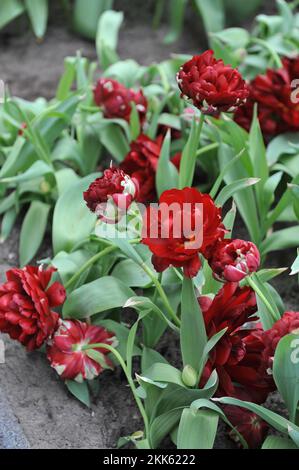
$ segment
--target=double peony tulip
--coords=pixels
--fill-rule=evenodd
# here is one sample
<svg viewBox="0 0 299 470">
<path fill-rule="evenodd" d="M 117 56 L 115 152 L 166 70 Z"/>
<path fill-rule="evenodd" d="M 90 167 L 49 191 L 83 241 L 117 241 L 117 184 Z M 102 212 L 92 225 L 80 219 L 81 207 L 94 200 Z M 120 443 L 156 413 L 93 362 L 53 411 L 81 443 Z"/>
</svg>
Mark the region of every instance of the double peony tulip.
<svg viewBox="0 0 299 470">
<path fill-rule="evenodd" d="M 241 281 L 244 277 L 253 272 L 257 271 L 260 264 L 260 255 L 256 246 L 251 242 L 238 239 L 231 240 L 223 240 L 217 243 L 216 244 L 209 261 L 210 266 L 216 279 L 222 281 L 237 282 Z"/>
<path fill-rule="evenodd" d="M 0 288 L 0 331 L 9 334 L 11 338 L 17 340 L 25 346 L 29 350 L 33 350 L 41 347 L 44 343 L 54 332 L 57 326 L 59 315 L 51 309 L 58 306 L 64 302 L 66 296 L 64 287 L 57 281 L 48 287 L 53 273 L 56 269 L 52 268 L 44 269 L 40 267 L 27 266 L 22 269 L 12 269 L 6 272 L 7 281 Z"/>
<path fill-rule="evenodd" d="M 53 337 L 49 340 L 47 350 L 47 356 L 51 365 L 61 377 L 63 379 L 71 379 L 81 383 L 84 379 L 91 380 L 100 374 L 104 369 L 113 368 L 113 364 L 108 357 L 109 351 L 103 348 L 82 349 L 97 343 L 102 343 L 113 346 L 116 345 L 116 339 L 113 333 L 108 332 L 105 328 L 96 325 L 92 325 L 76 320 L 60 320 L 58 328 Z M 96 352 L 96 361 L 92 354 Z"/>
<path fill-rule="evenodd" d="M 141 89 L 136 92 L 134 90 L 126 88 L 124 85 L 110 78 L 100 78 L 98 81 L 93 91 L 94 95 L 94 100 L 97 105 L 103 109 L 104 116 L 107 118 L 118 118 L 123 119 L 129 122 L 132 109 L 131 103 L 134 102 L 142 124 L 145 119 L 147 108 L 147 101 Z"/>
<path fill-rule="evenodd" d="M 95 180 L 83 194 L 83 196 L 88 208 L 93 212 L 101 219 L 108 223 L 114 223 L 118 222 L 138 195 L 139 187 L 138 181 L 124 173 L 120 168 L 112 167 L 105 170 L 103 176 Z"/>
<path fill-rule="evenodd" d="M 229 65 L 224 64 L 223 59 L 216 60 L 212 50 L 206 50 L 203 54 L 194 56 L 191 60 L 182 65 L 177 75 L 177 81 L 183 97 L 189 98 L 196 107 L 206 114 L 218 115 L 220 111 L 229 112 L 234 112 L 240 105 L 244 104 L 249 94 L 248 88 L 240 73 Z"/>
</svg>

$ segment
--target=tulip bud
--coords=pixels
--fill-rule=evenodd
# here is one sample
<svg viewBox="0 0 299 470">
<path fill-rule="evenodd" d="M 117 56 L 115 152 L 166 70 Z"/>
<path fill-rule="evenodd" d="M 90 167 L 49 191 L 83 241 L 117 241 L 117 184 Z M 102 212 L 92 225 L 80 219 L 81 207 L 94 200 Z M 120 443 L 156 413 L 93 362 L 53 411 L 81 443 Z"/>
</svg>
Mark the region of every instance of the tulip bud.
<svg viewBox="0 0 299 470">
<path fill-rule="evenodd" d="M 183 370 L 182 373 L 182 380 L 185 385 L 189 387 L 194 387 L 198 382 L 198 377 L 196 372 L 191 365 L 186 365 Z"/>
<path fill-rule="evenodd" d="M 40 186 L 40 191 L 45 194 L 50 192 L 51 188 L 50 184 L 44 179 L 41 182 L 39 188 Z"/>
<path fill-rule="evenodd" d="M 238 239 L 232 240 L 224 240 L 217 243 L 209 260 L 210 266 L 216 279 L 221 281 L 238 282 L 251 273 L 257 271 L 260 263 L 260 255 L 256 246 L 251 242 Z"/>
<path fill-rule="evenodd" d="M 100 219 L 107 223 L 118 223 L 119 221 L 126 212 L 130 205 L 137 197 L 139 185 L 137 181 L 126 174 L 119 168 L 112 167 L 105 170 L 103 176 L 95 180 L 83 194 L 86 204 L 91 211 L 95 212 L 99 219 Z"/>
</svg>

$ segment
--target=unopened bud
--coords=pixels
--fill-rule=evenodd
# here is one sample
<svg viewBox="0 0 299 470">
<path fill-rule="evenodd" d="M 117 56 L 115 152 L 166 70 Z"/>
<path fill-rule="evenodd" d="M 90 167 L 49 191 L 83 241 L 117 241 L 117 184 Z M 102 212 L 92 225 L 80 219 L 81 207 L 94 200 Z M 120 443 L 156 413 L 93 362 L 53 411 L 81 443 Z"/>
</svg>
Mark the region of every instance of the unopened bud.
<svg viewBox="0 0 299 470">
<path fill-rule="evenodd" d="M 45 180 L 43 179 L 40 184 L 40 190 L 42 193 L 46 193 L 50 192 L 51 188 L 50 184 Z"/>
<path fill-rule="evenodd" d="M 192 366 L 188 365 L 186 365 L 183 370 L 182 375 L 182 380 L 185 385 L 189 387 L 193 387 L 197 384 L 198 380 L 196 371 L 194 370 Z"/>
</svg>

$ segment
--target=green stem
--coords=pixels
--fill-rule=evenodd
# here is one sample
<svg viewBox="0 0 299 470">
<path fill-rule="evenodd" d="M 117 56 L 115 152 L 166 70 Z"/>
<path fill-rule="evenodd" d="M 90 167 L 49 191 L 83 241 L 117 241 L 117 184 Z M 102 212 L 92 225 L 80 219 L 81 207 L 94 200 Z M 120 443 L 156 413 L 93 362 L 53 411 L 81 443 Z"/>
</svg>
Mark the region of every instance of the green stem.
<svg viewBox="0 0 299 470">
<path fill-rule="evenodd" d="M 100 259 L 108 254 L 109 254 L 119 249 L 119 247 L 115 245 L 109 245 L 104 249 L 90 258 L 87 262 L 83 264 L 79 270 L 68 280 L 64 287 L 67 289 L 81 276 L 84 271 L 94 264 Z M 133 244 L 139 242 L 139 239 L 133 239 L 128 241 Z M 103 240 L 104 244 L 107 241 Z"/>
<path fill-rule="evenodd" d="M 197 159 L 201 155 L 215 149 L 219 147 L 219 143 L 212 143 L 207 145 L 203 147 L 201 147 L 198 151 L 197 149 L 196 155 Z"/>
<path fill-rule="evenodd" d="M 256 284 L 253 279 L 249 276 L 248 276 L 246 280 L 251 287 L 253 289 L 263 302 L 271 314 L 274 320 L 276 321 L 277 319 L 277 317 L 270 303 Z"/>
<path fill-rule="evenodd" d="M 82 347 L 82 350 L 94 349 L 99 348 L 106 349 L 112 353 L 116 358 L 120 364 L 126 376 L 128 382 L 132 391 L 133 395 L 139 410 L 144 422 L 145 432 L 145 438 L 148 438 L 149 432 L 149 425 L 148 418 L 143 405 L 138 395 L 137 394 L 135 385 L 133 380 L 131 376 L 128 372 L 125 362 L 122 357 L 116 349 L 109 345 L 104 343 L 98 343 L 94 344 L 89 344 Z"/>
<path fill-rule="evenodd" d="M 165 292 L 162 286 L 159 281 L 155 275 L 148 266 L 144 263 L 142 263 L 141 266 L 144 271 L 151 279 L 156 288 L 165 307 L 165 308 L 172 319 L 177 326 L 180 326 L 180 321 L 179 319 L 176 315 L 170 304 Z"/>
<path fill-rule="evenodd" d="M 100 259 L 118 249 L 118 247 L 114 245 L 110 245 L 98 253 L 93 256 L 84 264 L 81 267 L 67 282 L 65 285 L 65 289 L 68 289 L 83 273 L 86 270 Z"/>
</svg>

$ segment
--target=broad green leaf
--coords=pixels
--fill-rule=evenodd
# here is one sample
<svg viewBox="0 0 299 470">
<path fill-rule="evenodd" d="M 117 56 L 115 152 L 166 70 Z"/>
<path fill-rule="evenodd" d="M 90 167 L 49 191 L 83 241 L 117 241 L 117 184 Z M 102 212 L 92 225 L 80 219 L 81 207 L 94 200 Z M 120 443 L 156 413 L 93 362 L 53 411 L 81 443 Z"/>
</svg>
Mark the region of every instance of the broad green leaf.
<svg viewBox="0 0 299 470">
<path fill-rule="evenodd" d="M 291 267 L 291 273 L 289 274 L 294 275 L 299 273 L 299 249 L 297 249 L 297 256 L 294 262 Z"/>
<path fill-rule="evenodd" d="M 170 160 L 170 131 L 168 131 L 166 136 L 164 139 L 159 158 L 157 170 L 156 175 L 156 185 L 158 196 L 159 196 L 166 190 L 178 187 L 178 180 L 179 176 L 176 168 Z"/>
<path fill-rule="evenodd" d="M 203 116 L 201 116 L 200 120 L 201 121 L 197 122 L 197 117 L 193 117 L 191 129 L 187 142 L 184 147 L 182 153 L 180 165 L 179 178 L 179 188 L 182 189 L 186 187 L 192 186 L 194 173 L 196 164 L 196 153 L 199 142 L 199 138 L 201 132 Z"/>
<path fill-rule="evenodd" d="M 290 334 L 283 337 L 279 342 L 276 348 L 275 353 L 273 367 L 273 375 L 277 388 L 281 395 L 288 409 L 290 420 L 293 422 L 298 422 L 299 415 L 298 414 L 299 390 L 299 335 L 294 334 Z"/>
<path fill-rule="evenodd" d="M 195 0 L 195 4 L 198 10 L 202 17 L 206 32 L 208 33 L 213 32 L 217 32 L 223 30 L 225 23 L 225 15 L 223 1 L 221 0 Z"/>
<path fill-rule="evenodd" d="M 131 138 L 133 141 L 136 140 L 140 133 L 140 120 L 139 115 L 135 102 L 131 102 L 131 106 L 130 123 Z"/>
<path fill-rule="evenodd" d="M 123 307 L 127 300 L 134 295 L 134 292 L 127 286 L 119 280 L 111 276 L 107 276 L 83 285 L 69 294 L 63 306 L 63 318 L 73 318 L 82 319 L 104 311 L 119 307 Z"/>
<path fill-rule="evenodd" d="M 218 414 L 209 410 L 194 410 L 191 408 L 184 408 L 181 418 L 178 431 L 177 444 L 177 449 L 212 449 L 215 441 L 219 418 Z"/>
<path fill-rule="evenodd" d="M 37 252 L 42 242 L 46 230 L 50 206 L 37 200 L 32 201 L 30 206 L 23 221 L 20 235 L 19 252 L 21 266 L 24 266 L 30 262 Z"/>
<path fill-rule="evenodd" d="M 73 169 L 69 168 L 63 168 L 55 172 L 55 176 L 57 187 L 58 192 L 58 196 L 60 196 L 65 192 L 71 187 L 78 182 L 79 178 L 78 176 Z"/>
<path fill-rule="evenodd" d="M 192 280 L 185 277 L 183 281 L 181 309 L 181 326 L 180 335 L 181 351 L 184 365 L 191 365 L 195 371 L 199 372 L 200 368 L 200 364 L 207 341 L 205 326 L 201 310 L 198 301 L 196 297 Z"/>
<path fill-rule="evenodd" d="M 257 198 L 259 213 L 262 220 L 267 213 L 268 207 L 264 207 L 263 187 L 268 178 L 269 174 L 267 161 L 266 156 L 266 150 L 262 133 L 257 115 L 257 105 L 255 105 L 254 110 L 254 114 L 249 134 L 249 153 L 253 166 L 254 176 L 259 178 L 259 183 L 255 186 L 255 190 Z"/>
<path fill-rule="evenodd" d="M 188 0 L 172 0 L 170 3 L 170 31 L 165 37 L 163 42 L 166 44 L 170 44 L 177 40 L 181 33 L 183 26 L 185 10 Z"/>
<path fill-rule="evenodd" d="M 146 370 L 150 368 L 153 364 L 158 362 L 168 364 L 168 363 L 164 357 L 159 353 L 153 349 L 147 347 L 143 347 L 142 353 L 142 357 L 141 366 L 142 374 L 144 374 Z"/>
<path fill-rule="evenodd" d="M 123 305 L 124 308 L 132 308 L 136 310 L 140 313 L 148 312 L 152 312 L 167 326 L 178 332 L 178 328 L 173 324 L 171 323 L 169 319 L 166 315 L 150 298 L 141 296 L 132 296 L 126 300 L 126 301 Z M 155 322 L 154 316 L 152 321 Z"/>
<path fill-rule="evenodd" d="M 142 378 L 146 377 L 156 382 L 163 382 L 176 384 L 182 387 L 186 388 L 182 380 L 182 376 L 181 371 L 167 363 L 158 363 L 153 364 L 149 369 L 147 369 L 141 377 Z"/>
<path fill-rule="evenodd" d="M 130 287 L 143 287 L 143 288 L 147 286 L 151 283 L 151 279 L 149 277 L 139 265 L 131 259 L 126 259 L 119 262 L 114 268 L 112 272 L 113 276 L 121 280 Z"/>
<path fill-rule="evenodd" d="M 260 181 L 259 178 L 244 178 L 246 179 L 241 179 L 233 182 L 224 187 L 219 194 L 216 199 L 215 202 L 217 205 L 222 206 L 226 203 L 229 198 L 233 197 L 236 193 L 249 187 L 250 186 L 255 185 Z"/>
<path fill-rule="evenodd" d="M 121 162 L 129 151 L 130 149 L 129 145 L 127 141 L 121 128 L 114 124 L 109 124 L 100 130 L 100 140 L 103 145 L 112 156 L 119 162 Z"/>
<path fill-rule="evenodd" d="M 279 160 L 282 155 L 287 154 L 293 154 L 297 152 L 294 146 L 299 144 L 299 136 L 295 133 L 285 133 L 278 136 L 271 140 L 267 147 L 267 151 L 266 151 L 268 163 L 271 166 L 275 164 Z"/>
<path fill-rule="evenodd" d="M 68 125 L 75 111 L 80 100 L 79 96 L 73 95 L 68 98 L 64 101 L 57 103 L 39 115 L 38 118 L 32 126 L 32 129 L 38 133 L 46 144 L 50 148 L 61 133 Z M 17 155 L 11 153 L 8 157 L 1 169 L 0 174 L 0 178 L 4 178 L 17 175 L 20 172 L 22 172 L 29 168 L 37 158 L 37 150 L 31 141 L 27 139 Z M 24 143 L 24 138 L 20 140 Z"/>
<path fill-rule="evenodd" d="M 18 212 L 15 207 L 11 207 L 11 208 L 7 210 L 4 214 L 2 219 L 1 226 L 0 243 L 3 243 L 9 236 L 12 230 L 16 220 L 18 213 Z"/>
<path fill-rule="evenodd" d="M 299 430 L 299 428 L 285 418 L 270 410 L 265 408 L 261 405 L 259 405 L 249 402 L 240 400 L 235 398 L 227 397 L 220 398 L 214 398 L 213 400 L 220 403 L 228 405 L 232 405 L 244 408 L 255 413 L 259 416 L 271 426 L 280 432 L 288 435 L 288 431 L 289 427 L 294 429 Z"/>
<path fill-rule="evenodd" d="M 256 293 L 256 297 L 258 310 L 257 312 L 261 320 L 264 329 L 267 330 L 271 328 L 276 321 L 280 319 L 281 315 L 272 292 L 267 284 L 262 282 L 256 273 L 247 278 L 249 284 Z"/>
<path fill-rule="evenodd" d="M 1 179 L 0 182 L 5 183 L 19 183 L 37 178 L 46 174 L 53 173 L 53 168 L 49 165 L 44 162 L 44 161 L 39 160 L 35 162 L 34 162 L 30 168 L 24 172 L 17 175 Z"/>
<path fill-rule="evenodd" d="M 85 405 L 90 408 L 90 397 L 87 382 L 83 381 L 85 382 L 80 383 L 73 380 L 66 380 L 65 383 L 69 391 L 80 401 Z"/>
<path fill-rule="evenodd" d="M 70 91 L 75 78 L 76 67 L 76 62 L 77 58 L 71 57 L 65 57 L 64 62 L 64 72 L 59 81 L 58 86 L 56 92 L 56 96 L 57 100 L 62 100 L 66 99 Z"/>
<path fill-rule="evenodd" d="M 90 253 L 86 250 L 82 249 L 81 250 L 77 250 L 70 253 L 63 251 L 60 252 L 52 259 L 51 264 L 56 267 L 63 283 L 64 284 L 74 275 L 85 262 L 87 262 L 90 257 Z M 89 271 L 87 269 L 83 276 L 87 276 Z"/>
<path fill-rule="evenodd" d="M 25 0 L 25 6 L 30 19 L 31 24 L 35 35 L 38 39 L 42 39 L 44 36 L 46 31 L 48 16 L 48 0 Z"/>
<path fill-rule="evenodd" d="M 113 320 L 109 319 L 103 319 L 99 318 L 92 322 L 96 325 L 101 325 L 109 331 L 114 333 L 118 341 L 116 348 L 121 355 L 124 360 L 126 359 L 127 349 L 127 344 L 130 330 L 124 325 Z M 135 343 L 132 352 L 132 356 L 137 356 L 141 355 L 141 350 Z M 112 360 L 115 362 L 117 362 L 116 358 L 113 355 Z"/>
<path fill-rule="evenodd" d="M 298 246 L 299 232 L 299 226 L 293 226 L 295 227 L 290 227 L 276 231 L 267 237 L 261 245 L 260 248 L 261 253 L 264 255 L 272 251 L 281 250 Z"/>
<path fill-rule="evenodd" d="M 118 39 L 118 35 L 119 29 L 123 21 L 123 13 L 111 10 L 106 10 L 101 16 L 99 20 L 97 29 L 96 38 L 96 47 L 97 53 L 101 66 L 105 69 L 112 63 L 116 62 L 118 58 L 116 51 Z"/>
<path fill-rule="evenodd" d="M 235 48 L 236 42 L 240 48 L 246 47 L 250 39 L 250 35 L 248 31 L 246 29 L 237 27 L 231 27 L 218 32 L 214 32 L 209 35 L 213 38 L 212 39 L 216 38 L 218 39 L 225 45 Z"/>
<path fill-rule="evenodd" d="M 91 182 L 99 175 L 97 174 L 91 174 L 73 185 L 59 197 L 54 210 L 52 232 L 53 248 L 55 255 L 60 251 L 71 251 L 74 246 L 90 234 L 94 228 L 96 221 L 96 216 L 90 212 L 85 203 L 83 197 L 83 193 L 88 187 Z"/>
<path fill-rule="evenodd" d="M 208 399 L 214 394 L 218 384 L 217 374 L 213 373 L 211 376 L 204 389 L 186 389 L 174 384 L 169 384 L 166 389 L 163 390 L 152 411 L 150 423 L 150 441 L 154 448 L 156 448 L 164 437 L 171 432 L 178 423 L 182 412 L 184 408 L 189 406 L 195 400 L 202 398 L 206 398 Z"/>
<path fill-rule="evenodd" d="M 272 435 L 267 437 L 262 446 L 262 449 L 272 450 L 281 449 L 298 449 L 298 447 L 289 439 L 284 438 L 277 436 L 272 436 Z"/>
<path fill-rule="evenodd" d="M 234 199 L 240 213 L 247 227 L 253 242 L 258 243 L 261 237 L 260 225 L 257 214 L 256 203 L 254 195 L 253 188 L 247 187 L 235 195 Z M 240 153 L 245 145 L 243 132 L 241 131 L 233 125 L 229 125 L 229 130 L 232 135 L 229 139 L 235 139 L 235 150 L 229 146 L 223 143 L 220 144 L 218 151 L 218 157 L 219 163 L 221 170 L 230 161 L 234 158 L 235 152 Z M 244 178 L 253 177 L 252 172 L 250 173 L 246 167 L 248 158 L 248 153 L 244 152 L 240 158 L 240 160 L 234 164 L 224 176 L 224 181 L 228 184 L 232 184 L 236 181 Z M 239 143 L 237 147 L 237 142 Z"/>
<path fill-rule="evenodd" d="M 21 1 L 17 0 L 2 0 L 1 2 L 0 17 L 0 29 L 1 29 L 7 24 L 14 20 L 17 17 L 22 14 L 25 10 L 24 6 Z"/>
<path fill-rule="evenodd" d="M 113 4 L 113 0 L 88 0 L 88 9 L 86 4 L 86 0 L 75 0 L 72 13 L 73 13 L 72 24 L 74 29 L 80 34 L 90 39 L 95 39 L 97 30 L 98 22 L 100 15 L 106 10 L 112 8 Z"/>
</svg>

